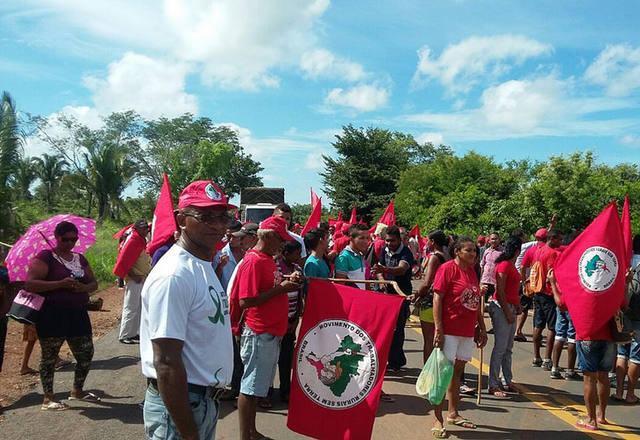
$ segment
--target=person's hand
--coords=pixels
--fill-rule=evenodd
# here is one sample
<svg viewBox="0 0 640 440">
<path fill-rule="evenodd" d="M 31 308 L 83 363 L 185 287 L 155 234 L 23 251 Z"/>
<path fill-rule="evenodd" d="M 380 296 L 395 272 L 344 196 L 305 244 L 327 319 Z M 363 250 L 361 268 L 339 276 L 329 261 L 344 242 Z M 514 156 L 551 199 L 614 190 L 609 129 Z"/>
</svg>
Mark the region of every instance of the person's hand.
<svg viewBox="0 0 640 440">
<path fill-rule="evenodd" d="M 281 282 L 279 286 L 283 289 L 283 292 L 288 292 L 298 290 L 301 286 L 300 284 L 287 279 L 286 279 Z"/>
<path fill-rule="evenodd" d="M 372 267 L 371 271 L 374 273 L 384 273 L 384 269 L 386 268 L 378 263 L 377 263 Z"/>
<path fill-rule="evenodd" d="M 554 213 L 550 219 L 549 220 L 549 224 L 553 227 L 557 221 L 558 217 L 557 213 Z"/>
<path fill-rule="evenodd" d="M 444 338 L 441 330 L 440 330 L 436 328 L 434 332 L 434 335 L 433 346 L 439 348 L 443 349 Z"/>
<path fill-rule="evenodd" d="M 218 268 L 223 268 L 229 261 L 229 256 L 225 254 L 221 254 L 219 258 Z"/>
<path fill-rule="evenodd" d="M 519 305 L 517 308 L 517 312 L 516 313 L 517 315 L 521 315 L 523 312 L 522 306 Z"/>
<path fill-rule="evenodd" d="M 410 304 L 415 304 L 418 298 L 417 294 L 412 294 L 408 296 L 407 299 L 408 300 L 412 303 Z"/>
<path fill-rule="evenodd" d="M 629 267 L 626 272 L 625 275 L 625 283 L 628 284 L 632 281 L 634 274 L 634 270 L 630 267 Z"/>
<path fill-rule="evenodd" d="M 489 286 L 487 284 L 483 284 L 482 286 L 481 284 L 480 290 L 482 295 L 486 295 L 488 291 Z"/>
<path fill-rule="evenodd" d="M 505 312 L 505 316 L 509 324 L 511 324 L 515 322 L 515 317 L 511 311 L 512 310 L 506 309 L 503 311 Z"/>
<path fill-rule="evenodd" d="M 479 349 L 480 348 L 485 348 L 483 347 L 487 344 L 488 338 L 488 337 L 485 330 L 479 327 L 478 326 L 478 330 L 476 333 L 475 341 Z"/>
<path fill-rule="evenodd" d="M 548 280 L 550 284 L 555 285 L 557 282 L 554 272 L 553 268 L 549 269 L 547 276 L 547 280 Z"/>
<path fill-rule="evenodd" d="M 74 291 L 79 287 L 81 283 L 77 280 L 71 277 L 68 277 L 58 281 L 59 288 L 62 289 Z"/>
<path fill-rule="evenodd" d="M 296 271 L 291 274 L 290 279 L 293 282 L 300 284 L 304 281 L 304 276 L 300 271 Z"/>
</svg>

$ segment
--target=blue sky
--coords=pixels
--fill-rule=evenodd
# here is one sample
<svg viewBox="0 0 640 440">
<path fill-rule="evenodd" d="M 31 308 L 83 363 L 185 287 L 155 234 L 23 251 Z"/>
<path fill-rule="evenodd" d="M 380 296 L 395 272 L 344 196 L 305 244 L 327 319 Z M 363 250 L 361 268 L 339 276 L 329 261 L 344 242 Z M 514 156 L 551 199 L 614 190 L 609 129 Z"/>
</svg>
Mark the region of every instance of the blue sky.
<svg viewBox="0 0 640 440">
<path fill-rule="evenodd" d="M 471 150 L 494 156 L 498 161 L 525 158 L 545 160 L 549 155 L 591 149 L 603 163 L 638 162 L 640 152 L 640 1 L 404 1 L 252 0 L 139 0 L 84 1 L 78 0 L 4 0 L 0 5 L 0 86 L 15 98 L 21 111 L 53 117 L 63 111 L 94 127 L 111 111 L 134 109 L 145 117 L 175 116 L 188 111 L 237 128 L 244 148 L 262 162 L 264 185 L 285 187 L 288 202 L 309 203 L 309 186 L 322 194 L 320 154 L 332 154 L 331 142 L 343 125 L 374 126 L 411 133 L 420 141 L 449 144 L 459 155 Z M 46 147 L 36 138 L 27 141 L 27 154 L 40 154 Z"/>
</svg>

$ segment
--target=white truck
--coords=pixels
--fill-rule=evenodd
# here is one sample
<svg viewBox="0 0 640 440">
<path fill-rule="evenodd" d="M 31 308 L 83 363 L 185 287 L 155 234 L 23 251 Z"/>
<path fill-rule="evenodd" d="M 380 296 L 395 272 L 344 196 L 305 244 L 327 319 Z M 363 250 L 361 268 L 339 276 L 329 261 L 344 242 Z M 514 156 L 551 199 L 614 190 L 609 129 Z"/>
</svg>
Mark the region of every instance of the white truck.
<svg viewBox="0 0 640 440">
<path fill-rule="evenodd" d="M 284 188 L 248 187 L 242 189 L 240 195 L 240 217 L 243 222 L 251 221 L 255 223 L 258 223 L 270 216 L 277 205 L 284 202 Z"/>
</svg>

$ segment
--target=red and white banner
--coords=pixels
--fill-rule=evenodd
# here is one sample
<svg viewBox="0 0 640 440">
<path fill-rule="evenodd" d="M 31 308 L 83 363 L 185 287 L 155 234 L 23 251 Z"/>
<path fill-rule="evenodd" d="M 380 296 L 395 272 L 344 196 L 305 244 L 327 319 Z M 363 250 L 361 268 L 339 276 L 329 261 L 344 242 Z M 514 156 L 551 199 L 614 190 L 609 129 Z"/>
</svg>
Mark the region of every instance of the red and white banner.
<svg viewBox="0 0 640 440">
<path fill-rule="evenodd" d="M 612 201 L 593 221 L 561 254 L 554 265 L 554 271 L 562 296 L 562 300 L 567 306 L 579 339 L 588 335 L 596 334 L 605 326 L 621 305 L 624 299 L 625 286 L 626 256 L 620 219 L 616 204 Z"/>
<path fill-rule="evenodd" d="M 370 439 L 377 410 L 390 346 L 397 317 L 402 301 L 402 297 L 366 291 L 351 287 L 314 279 L 310 281 L 307 299 L 294 359 L 294 367 L 287 424 L 290 429 L 304 435 L 323 440 L 351 440 Z"/>
</svg>

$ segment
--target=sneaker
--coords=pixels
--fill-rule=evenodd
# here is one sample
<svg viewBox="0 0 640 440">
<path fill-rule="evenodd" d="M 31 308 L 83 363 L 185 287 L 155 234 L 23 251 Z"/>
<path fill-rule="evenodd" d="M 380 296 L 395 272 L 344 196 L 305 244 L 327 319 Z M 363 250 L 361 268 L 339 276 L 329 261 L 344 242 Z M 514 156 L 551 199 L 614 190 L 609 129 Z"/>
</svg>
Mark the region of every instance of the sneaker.
<svg viewBox="0 0 640 440">
<path fill-rule="evenodd" d="M 560 372 L 556 369 L 552 369 L 550 374 L 550 378 L 553 379 L 561 379 L 563 378 Z"/>
<path fill-rule="evenodd" d="M 541 367 L 542 365 L 542 359 L 540 358 L 534 358 L 534 360 L 532 362 L 532 367 Z"/>
<path fill-rule="evenodd" d="M 139 335 L 137 335 L 135 336 L 129 339 L 131 339 L 131 340 L 139 342 L 140 338 Z"/>
<path fill-rule="evenodd" d="M 543 370 L 547 371 L 551 371 L 552 369 L 552 364 L 551 360 L 544 360 L 541 365 Z"/>
<path fill-rule="evenodd" d="M 123 344 L 132 345 L 136 344 L 136 340 L 135 342 L 134 340 L 129 338 L 124 338 L 126 339 L 120 339 L 119 342 Z"/>
<path fill-rule="evenodd" d="M 580 375 L 577 372 L 573 371 L 568 371 L 565 375 L 565 380 L 580 380 L 582 379 Z"/>
</svg>

